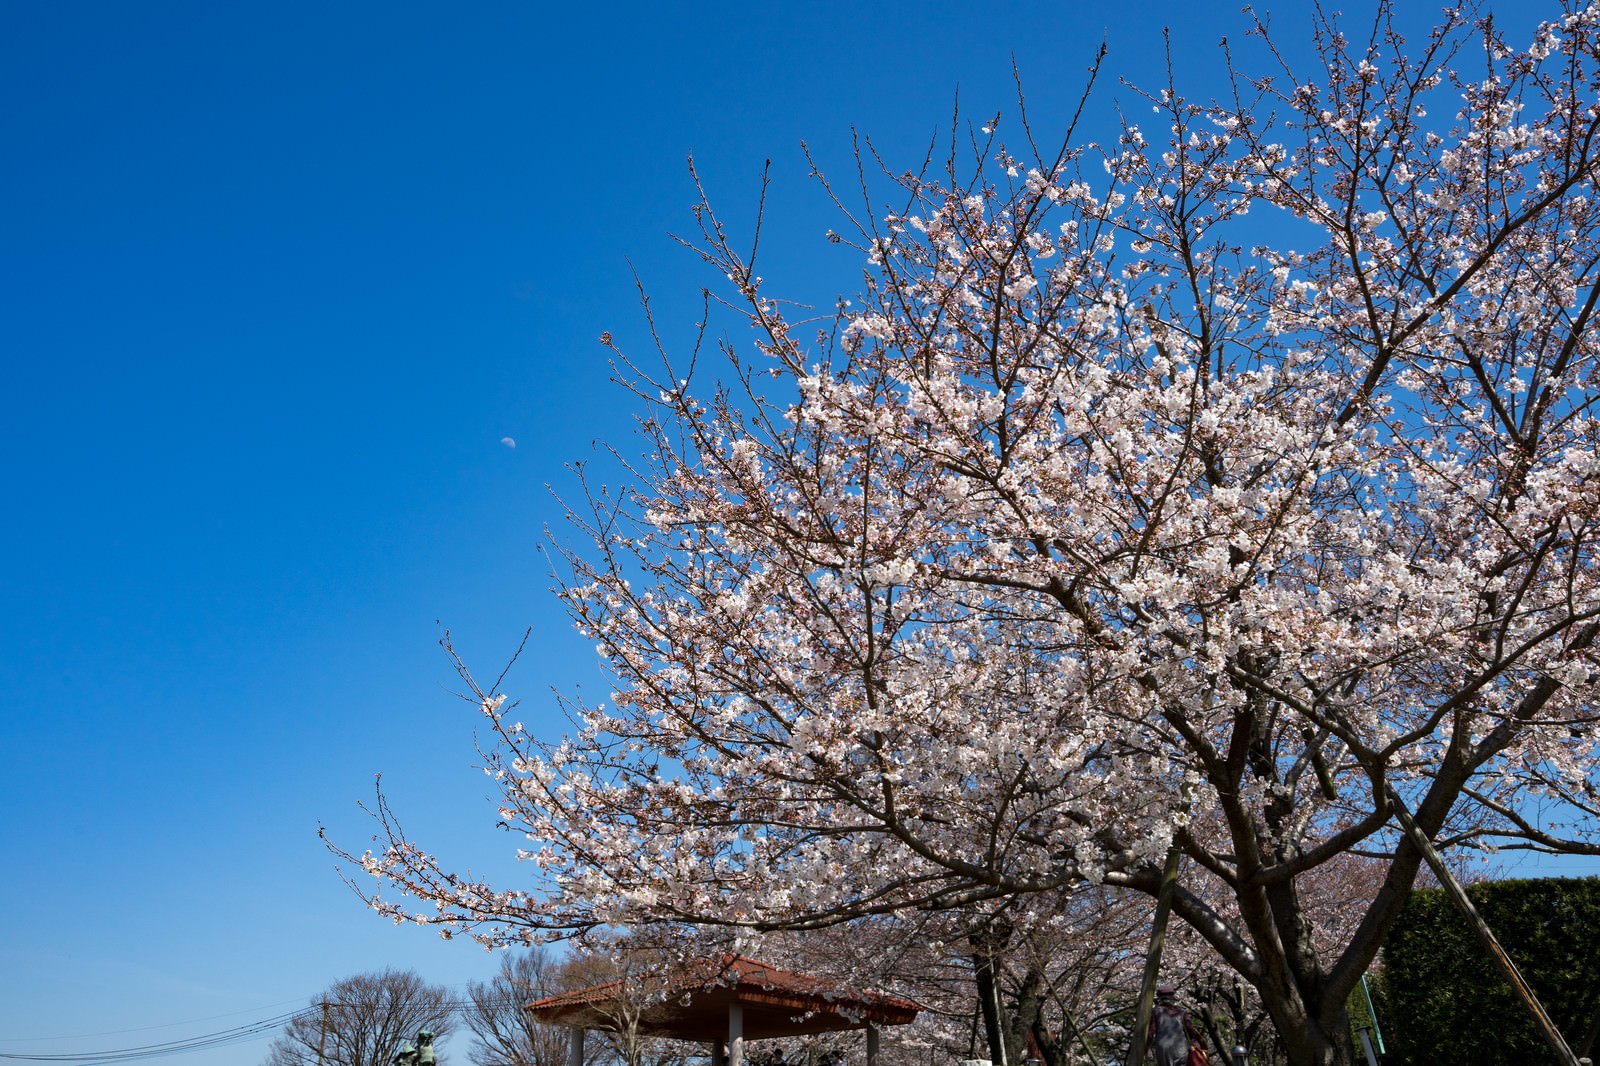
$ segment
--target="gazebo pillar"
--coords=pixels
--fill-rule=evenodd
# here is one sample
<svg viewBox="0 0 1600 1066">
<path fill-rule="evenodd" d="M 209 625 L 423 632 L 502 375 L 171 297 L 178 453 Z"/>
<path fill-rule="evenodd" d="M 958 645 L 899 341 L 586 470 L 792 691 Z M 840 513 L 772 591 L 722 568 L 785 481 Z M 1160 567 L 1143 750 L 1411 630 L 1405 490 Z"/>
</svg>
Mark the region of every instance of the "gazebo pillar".
<svg viewBox="0 0 1600 1066">
<path fill-rule="evenodd" d="M 726 1044 L 721 1040 L 715 1040 L 711 1042 L 711 1058 L 712 1066 L 727 1066 L 727 1061 Z"/>
<path fill-rule="evenodd" d="M 729 1004 L 728 1017 L 727 1066 L 744 1066 L 744 1033 L 742 1005 L 736 1002 Z"/>
<path fill-rule="evenodd" d="M 580 1026 L 576 1026 L 569 1029 L 568 1066 L 584 1066 L 584 1048 L 586 1029 Z"/>
<path fill-rule="evenodd" d="M 879 1039 L 880 1035 L 878 1027 L 874 1024 L 868 1024 L 866 1031 L 866 1066 L 877 1066 L 879 1054 Z"/>
</svg>

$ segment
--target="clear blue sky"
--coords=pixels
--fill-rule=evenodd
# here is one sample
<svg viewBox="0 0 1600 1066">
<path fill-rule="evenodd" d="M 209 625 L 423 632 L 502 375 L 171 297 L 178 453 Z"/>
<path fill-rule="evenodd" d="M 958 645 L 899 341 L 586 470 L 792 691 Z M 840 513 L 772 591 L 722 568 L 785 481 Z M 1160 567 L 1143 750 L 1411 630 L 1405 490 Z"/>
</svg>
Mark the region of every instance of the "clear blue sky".
<svg viewBox="0 0 1600 1066">
<path fill-rule="evenodd" d="M 875 5 L 807 1 L 784 4 L 408 4 L 0 3 L 0 433 L 7 518 L 0 524 L 0 854 L 0 1051 L 88 1052 L 209 1032 L 295 1008 L 336 978 L 393 964 L 453 986 L 489 976 L 495 962 L 472 945 L 378 922 L 336 878 L 316 826 L 357 848 L 370 830 L 356 808 L 379 771 L 418 837 L 480 870 L 509 870 L 448 663 L 435 647 L 441 622 L 484 670 L 502 663 L 528 625 L 536 634 L 511 686 L 532 721 L 559 728 L 547 690 L 604 687 L 589 648 L 567 631 L 536 548 L 561 515 L 546 489 L 599 438 L 630 446 L 629 403 L 609 384 L 600 331 L 636 347 L 642 335 L 628 260 L 660 298 L 667 335 L 687 337 L 701 276 L 666 234 L 690 227 L 689 152 L 735 225 L 747 224 L 763 160 L 774 160 L 769 280 L 829 293 L 854 287 L 855 264 L 819 239 L 830 221 L 798 149 L 803 137 L 843 173 L 854 125 L 907 165 L 948 121 L 955 94 L 977 119 L 1011 107 L 1014 53 L 1041 131 L 1059 129 L 1101 37 L 1111 45 L 1103 102 L 1128 97 L 1115 78 L 1159 79 L 1161 26 L 1174 28 L 1182 79 L 1215 90 L 1221 34 L 1242 34 L 1237 2 L 1047 3 Z M 167 1062 L 227 1066 L 259 1062 L 266 1040 Z M 1303 40 L 1304 12 L 1287 4 L 1277 23 Z"/>
</svg>

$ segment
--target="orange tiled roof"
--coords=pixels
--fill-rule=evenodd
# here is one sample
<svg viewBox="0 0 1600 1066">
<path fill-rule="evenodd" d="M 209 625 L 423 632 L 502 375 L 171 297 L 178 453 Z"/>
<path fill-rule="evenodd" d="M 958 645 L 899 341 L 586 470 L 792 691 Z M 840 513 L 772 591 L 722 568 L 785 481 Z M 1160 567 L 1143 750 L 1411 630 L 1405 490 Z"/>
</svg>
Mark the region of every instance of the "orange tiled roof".
<svg viewBox="0 0 1600 1066">
<path fill-rule="evenodd" d="M 833 982 L 784 970 L 743 956 L 725 956 L 719 959 L 694 962 L 670 977 L 650 996 L 651 1004 L 640 1009 L 641 1030 L 657 1035 L 708 1042 L 726 1037 L 729 1005 L 741 1005 L 746 1039 L 757 1039 L 909 1023 L 921 1009 L 914 1002 L 880 993 L 848 990 Z M 542 1022 L 575 1027 L 615 1030 L 620 1022 L 622 979 L 537 1000 L 525 1008 Z"/>
</svg>

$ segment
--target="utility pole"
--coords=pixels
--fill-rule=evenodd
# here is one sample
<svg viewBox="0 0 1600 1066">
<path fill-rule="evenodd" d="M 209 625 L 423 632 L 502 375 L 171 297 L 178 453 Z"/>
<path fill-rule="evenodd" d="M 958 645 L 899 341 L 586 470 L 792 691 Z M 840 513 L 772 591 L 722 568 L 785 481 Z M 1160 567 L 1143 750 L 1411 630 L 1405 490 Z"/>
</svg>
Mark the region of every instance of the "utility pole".
<svg viewBox="0 0 1600 1066">
<path fill-rule="evenodd" d="M 329 1019 L 329 1003 L 325 996 L 321 1004 L 321 1024 L 319 1036 L 318 1055 L 318 1066 L 324 1066 L 324 1051 Z"/>
</svg>

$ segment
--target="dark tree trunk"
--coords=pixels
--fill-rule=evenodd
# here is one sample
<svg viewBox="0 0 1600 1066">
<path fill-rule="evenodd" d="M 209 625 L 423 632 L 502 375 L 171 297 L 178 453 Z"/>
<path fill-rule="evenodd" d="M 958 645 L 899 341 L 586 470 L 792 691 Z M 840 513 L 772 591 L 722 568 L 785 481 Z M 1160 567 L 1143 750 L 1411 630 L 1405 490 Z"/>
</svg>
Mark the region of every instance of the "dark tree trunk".
<svg viewBox="0 0 1600 1066">
<path fill-rule="evenodd" d="M 1045 1046 L 1057 1047 L 1046 1031 L 1044 1040 L 1039 1040 L 1038 1033 L 1045 1032 L 1042 1021 L 1050 990 L 1048 978 L 1037 963 L 1031 963 L 1013 997 L 1007 998 L 1004 978 L 1006 950 L 1011 941 L 1012 931 L 1008 925 L 998 922 L 970 936 L 979 1009 L 991 1061 L 997 1066 L 1021 1066 L 1032 1052 L 1037 1053 L 1047 1066 L 1055 1066 L 1054 1055 L 1046 1055 Z"/>
<path fill-rule="evenodd" d="M 996 1066 L 1017 1066 L 1007 1055 L 1006 1029 L 1001 1000 L 998 957 L 992 942 L 988 937 L 976 935 L 973 939 L 974 951 L 974 975 L 983 1025 L 991 1062 Z"/>
<path fill-rule="evenodd" d="M 1042 1020 L 1048 992 L 1048 985 L 1044 972 L 1034 963 L 1029 966 L 1018 992 L 1010 1030 L 1007 1034 L 1011 1062 L 1018 1063 L 1029 1058 L 1044 1058 L 1044 1048 L 1037 1038 L 1036 1032 L 1043 1029 Z"/>
<path fill-rule="evenodd" d="M 1037 1050 L 1040 1061 L 1046 1066 L 1062 1066 L 1066 1061 L 1061 1046 L 1045 1025 L 1042 1018 L 1035 1021 L 1030 1032 L 1032 1044 Z"/>
</svg>

